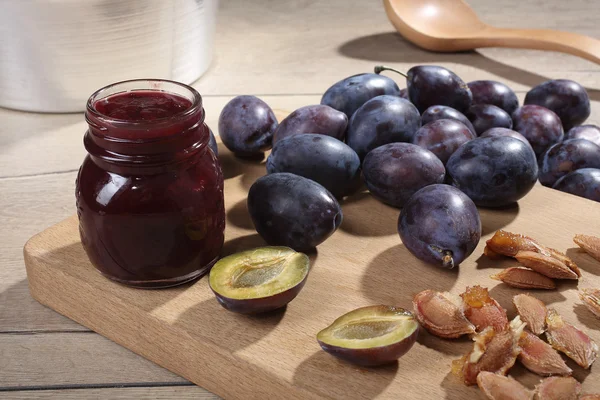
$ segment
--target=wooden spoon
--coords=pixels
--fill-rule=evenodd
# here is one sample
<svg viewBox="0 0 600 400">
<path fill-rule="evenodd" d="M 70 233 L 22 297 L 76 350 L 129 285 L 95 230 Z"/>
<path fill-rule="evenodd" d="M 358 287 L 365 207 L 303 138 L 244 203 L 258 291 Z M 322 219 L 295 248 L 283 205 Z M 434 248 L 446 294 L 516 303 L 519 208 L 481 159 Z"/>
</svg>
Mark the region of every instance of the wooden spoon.
<svg viewBox="0 0 600 400">
<path fill-rule="evenodd" d="M 410 41 L 423 48 L 434 51 L 449 52 L 468 50 L 483 47 L 498 47 L 521 48 L 556 51 L 572 54 L 600 64 L 600 40 L 586 36 L 568 32 L 539 29 L 514 29 L 500 28 L 488 25 L 481 21 L 473 10 L 462 0 L 383 0 L 387 15 L 398 32 Z"/>
</svg>

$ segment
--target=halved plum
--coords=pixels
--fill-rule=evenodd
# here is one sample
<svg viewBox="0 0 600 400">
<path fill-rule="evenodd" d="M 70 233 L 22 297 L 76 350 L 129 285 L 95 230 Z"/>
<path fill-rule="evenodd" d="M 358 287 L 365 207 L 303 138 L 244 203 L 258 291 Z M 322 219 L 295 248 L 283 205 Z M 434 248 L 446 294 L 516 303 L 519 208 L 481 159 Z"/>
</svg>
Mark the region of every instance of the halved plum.
<svg viewBox="0 0 600 400">
<path fill-rule="evenodd" d="M 323 350 L 346 361 L 363 366 L 377 366 L 392 363 L 409 351 L 417 339 L 419 328 L 419 324 L 412 313 L 398 307 L 381 305 L 377 306 L 369 306 L 356 309 L 338 318 L 329 326 L 317 334 L 317 339 Z"/>
<path fill-rule="evenodd" d="M 283 307 L 296 297 L 304 285 L 308 275 L 310 262 L 308 256 L 287 247 L 271 246 L 273 247 L 262 247 L 237 253 L 223 258 L 216 263 L 210 271 L 209 284 L 220 304 L 228 310 L 245 314 L 253 314 L 271 311 Z"/>
</svg>

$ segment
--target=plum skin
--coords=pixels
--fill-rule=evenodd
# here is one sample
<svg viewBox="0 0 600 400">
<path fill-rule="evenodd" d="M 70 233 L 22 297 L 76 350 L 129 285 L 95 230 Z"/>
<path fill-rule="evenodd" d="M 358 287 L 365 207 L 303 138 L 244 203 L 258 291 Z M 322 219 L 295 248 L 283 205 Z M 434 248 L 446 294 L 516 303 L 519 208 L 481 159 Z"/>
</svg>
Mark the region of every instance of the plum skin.
<svg viewBox="0 0 600 400">
<path fill-rule="evenodd" d="M 504 84 L 500 82 L 489 80 L 480 80 L 470 82 L 467 84 L 471 91 L 473 96 L 473 104 L 490 104 L 500 108 L 510 115 L 518 108 L 518 99 L 514 91 Z"/>
<path fill-rule="evenodd" d="M 357 189 L 360 183 L 360 160 L 357 154 L 346 144 L 329 136 L 318 134 L 300 134 L 287 137 L 275 143 L 272 151 L 267 160 L 266 167 L 268 173 L 287 172 L 302 176 L 313 180 L 322 185 L 333 194 L 336 198 L 340 198 Z"/>
<path fill-rule="evenodd" d="M 448 106 L 439 105 L 435 105 L 428 108 L 422 113 L 421 118 L 421 122 L 423 126 L 427 124 L 436 120 L 443 119 L 451 119 L 456 120 L 466 125 L 469 130 L 475 135 L 477 135 L 475 128 L 471 122 L 464 114 L 453 108 Z"/>
<path fill-rule="evenodd" d="M 471 106 L 467 114 L 476 131 L 476 135 L 480 135 L 490 129 L 498 127 L 511 129 L 513 125 L 512 117 L 502 109 L 494 105 L 488 104 L 476 104 Z"/>
<path fill-rule="evenodd" d="M 363 163 L 363 174 L 366 186 L 374 197 L 385 203 L 397 207 L 402 207 L 411 196 L 420 189 L 430 184 L 443 183 L 445 176 L 445 169 L 443 164 L 432 152 L 419 146 L 407 143 L 392 143 L 377 148 L 368 153 Z"/>
<path fill-rule="evenodd" d="M 418 129 L 413 136 L 412 143 L 420 146 L 434 153 L 442 162 L 445 165 L 450 157 L 461 145 L 477 137 L 476 135 L 467 128 L 468 127 L 456 120 L 450 119 L 440 119 L 429 123 Z"/>
<path fill-rule="evenodd" d="M 480 138 L 491 137 L 512 137 L 516 139 L 520 140 L 528 145 L 530 145 L 529 141 L 520 133 L 511 129 L 498 127 L 496 128 L 492 128 L 488 130 L 481 134 Z"/>
<path fill-rule="evenodd" d="M 346 114 L 348 118 L 351 118 L 355 111 L 363 105 L 367 101 L 377 96 L 386 95 L 401 96 L 400 89 L 392 79 L 385 76 L 372 73 L 364 73 L 351 76 L 337 82 L 327 89 L 322 98 L 320 104 L 329 106 Z"/>
<path fill-rule="evenodd" d="M 348 117 L 344 113 L 326 105 L 319 104 L 302 107 L 294 111 L 280 122 L 274 133 L 273 141 L 273 145 L 278 141 L 289 136 L 308 133 L 329 135 L 343 142 L 345 136 L 348 123 Z"/>
<path fill-rule="evenodd" d="M 539 179 L 541 184 L 550 187 L 554 185 L 559 178 L 575 170 L 583 168 L 600 168 L 600 147 L 592 142 L 585 139 L 569 139 L 556 144 L 549 148 L 542 159 L 541 168 Z"/>
<path fill-rule="evenodd" d="M 438 105 L 442 105 L 449 106 L 461 112 L 466 112 L 471 105 L 472 101 L 472 94 L 468 86 L 453 72 L 443 67 L 428 65 L 421 65 L 410 68 L 407 73 L 407 84 L 409 99 L 417 108 L 419 112 L 423 112 L 431 106 Z"/>
<path fill-rule="evenodd" d="M 533 188 L 538 176 L 538 167 L 536 158 L 532 148 L 520 140 L 510 137 L 487 137 L 485 138 L 478 138 L 465 144 L 453 154 L 447 164 L 447 169 L 452 185 L 458 188 L 471 198 L 478 206 L 491 207 L 500 207 L 512 204 L 524 196 Z"/>
<path fill-rule="evenodd" d="M 239 156 L 254 156 L 261 155 L 267 150 L 271 148 L 273 135 L 278 125 L 277 119 L 272 110 L 265 102 L 254 96 L 242 95 L 234 98 L 228 102 L 221 112 L 218 123 L 219 133 L 222 141 L 225 146 L 235 154 Z"/>
<path fill-rule="evenodd" d="M 564 131 L 568 131 L 574 126 L 582 124 L 589 116 L 591 111 L 590 99 L 585 89 L 579 84 L 571 80 L 563 79 L 557 79 L 544 82 L 533 88 L 526 94 L 524 104 L 534 104 L 548 108 L 557 114 L 562 123 Z"/>
<path fill-rule="evenodd" d="M 556 181 L 552 187 L 555 189 L 581 197 L 598 202 L 600 202 L 600 169 L 594 168 L 583 168 L 574 171 L 562 177 Z"/>
<path fill-rule="evenodd" d="M 576 139 L 574 138 L 584 139 L 588 140 L 600 146 L 600 127 L 593 125 L 589 124 L 587 125 L 582 125 L 574 127 L 568 131 L 565 135 L 565 139 Z"/>
<path fill-rule="evenodd" d="M 306 251 L 311 250 L 324 241 L 337 230 L 343 219 L 342 209 L 334 196 L 321 185 L 314 181 L 291 173 L 273 173 L 257 179 L 248 192 L 247 203 L 249 214 L 258 233 L 268 244 L 286 246 L 298 251 Z"/>
<path fill-rule="evenodd" d="M 389 364 L 395 362 L 410 350 L 417 340 L 419 331 L 418 327 L 411 334 L 401 341 L 387 345 L 377 347 L 360 349 L 352 349 L 328 344 L 318 340 L 319 344 L 323 350 L 330 354 L 350 363 L 366 367 L 374 367 Z"/>
<path fill-rule="evenodd" d="M 364 103 L 354 114 L 350 121 L 346 139 L 347 143 L 359 156 L 362 161 L 368 152 L 382 145 L 395 142 L 409 142 L 414 134 L 421 125 L 421 121 L 419 113 L 415 106 L 410 102 L 397 96 L 384 95 L 373 98 Z"/>
<path fill-rule="evenodd" d="M 474 251 L 481 237 L 481 223 L 478 211 L 474 203 L 469 197 L 453 186 L 442 184 L 434 184 L 420 190 L 412 196 L 402 210 L 398 220 L 398 232 L 403 243 L 411 253 L 421 260 L 434 265 L 451 269 L 458 265 Z M 452 258 L 450 263 L 446 258 L 449 252 Z"/>
<path fill-rule="evenodd" d="M 294 299 L 300 292 L 304 286 L 308 277 L 308 273 L 298 284 L 284 291 L 271 296 L 258 298 L 240 299 L 236 299 L 230 298 L 218 293 L 211 287 L 212 290 L 220 305 L 230 311 L 242 314 L 258 314 L 276 310 L 277 309 L 284 307 Z"/>
<path fill-rule="evenodd" d="M 215 156 L 218 156 L 218 147 L 215 136 L 214 135 L 211 129 L 209 127 L 209 140 L 208 145 L 211 150 L 212 150 Z"/>
<path fill-rule="evenodd" d="M 541 106 L 535 105 L 524 105 L 516 110 L 512 115 L 513 123 L 513 129 L 519 132 L 527 139 L 534 151 L 539 161 L 549 147 L 563 140 L 564 136 L 564 132 L 560 118 L 553 111 Z"/>
</svg>

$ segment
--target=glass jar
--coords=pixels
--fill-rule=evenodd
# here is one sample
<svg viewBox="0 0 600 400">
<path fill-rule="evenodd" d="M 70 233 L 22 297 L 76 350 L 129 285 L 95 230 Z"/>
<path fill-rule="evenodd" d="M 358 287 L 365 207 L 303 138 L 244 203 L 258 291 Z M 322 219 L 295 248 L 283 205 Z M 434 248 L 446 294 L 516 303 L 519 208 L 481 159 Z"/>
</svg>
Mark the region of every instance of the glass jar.
<svg viewBox="0 0 600 400">
<path fill-rule="evenodd" d="M 219 256 L 224 240 L 225 217 L 223 191 L 223 177 L 218 160 L 208 146 L 209 132 L 204 120 L 201 94 L 189 86 L 175 82 L 162 80 L 134 80 L 113 84 L 97 91 L 88 100 L 85 114 L 89 127 L 84 136 L 84 144 L 88 153 L 79 171 L 76 184 L 76 198 L 81 241 L 93 265 L 106 277 L 129 286 L 155 288 L 177 285 L 194 279 L 208 272 Z"/>
</svg>

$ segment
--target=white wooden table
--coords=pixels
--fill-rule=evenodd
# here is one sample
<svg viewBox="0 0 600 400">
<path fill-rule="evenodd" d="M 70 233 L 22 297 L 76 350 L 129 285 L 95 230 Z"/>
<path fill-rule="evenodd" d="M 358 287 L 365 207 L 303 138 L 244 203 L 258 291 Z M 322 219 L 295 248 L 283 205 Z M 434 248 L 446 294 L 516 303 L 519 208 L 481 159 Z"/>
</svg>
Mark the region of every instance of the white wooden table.
<svg viewBox="0 0 600 400">
<path fill-rule="evenodd" d="M 86 127 L 82 114 L 42 115 L 0 109 L 0 398 L 38 399 L 131 398 L 208 399 L 216 396 L 159 367 L 35 302 L 28 293 L 22 250 L 25 241 L 34 234 L 74 213 L 74 186 L 76 171 L 85 154 L 81 139 Z M 524 50 L 493 49 L 457 54 L 436 54 L 422 51 L 402 39 L 387 20 L 381 3 L 376 0 L 288 0 L 222 0 L 219 14 L 215 61 L 207 74 L 194 85 L 204 97 L 208 125 L 216 129 L 219 111 L 231 97 L 240 94 L 257 94 L 274 108 L 291 110 L 304 105 L 318 103 L 324 90 L 334 82 L 349 75 L 371 71 L 375 64 L 383 63 L 404 70 L 415 64 L 439 64 L 454 70 L 466 81 L 481 79 L 500 80 L 515 89 L 522 100 L 528 88 L 550 78 L 569 78 L 584 84 L 593 100 L 590 123 L 600 123 L 600 66 L 568 55 Z M 595 0 L 530 0 L 470 0 L 471 4 L 486 22 L 508 27 L 555 28 L 600 37 Z"/>
</svg>

